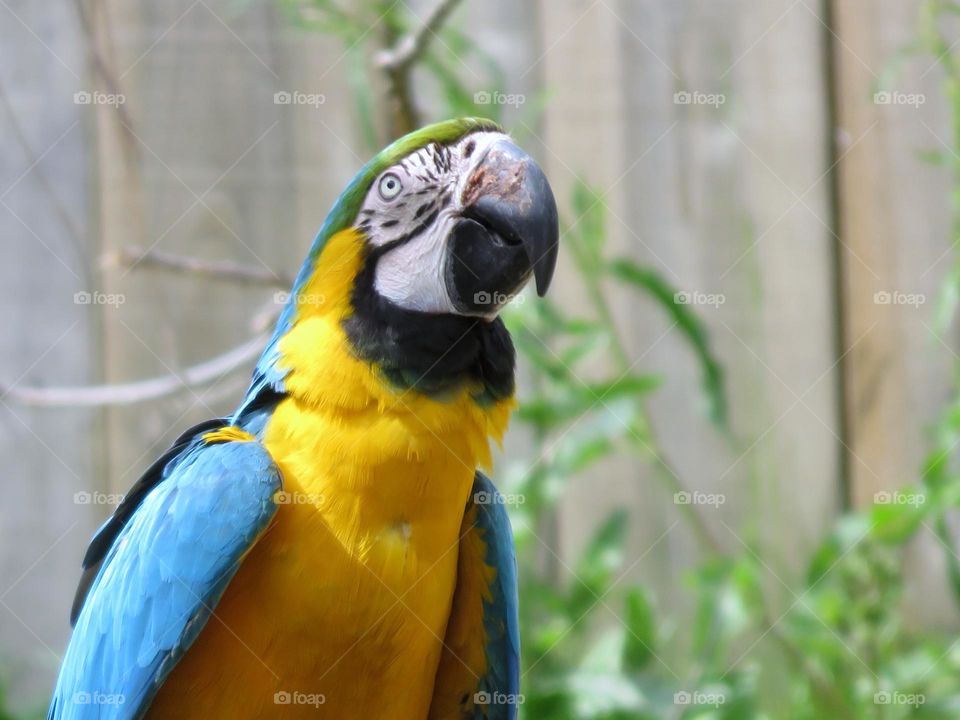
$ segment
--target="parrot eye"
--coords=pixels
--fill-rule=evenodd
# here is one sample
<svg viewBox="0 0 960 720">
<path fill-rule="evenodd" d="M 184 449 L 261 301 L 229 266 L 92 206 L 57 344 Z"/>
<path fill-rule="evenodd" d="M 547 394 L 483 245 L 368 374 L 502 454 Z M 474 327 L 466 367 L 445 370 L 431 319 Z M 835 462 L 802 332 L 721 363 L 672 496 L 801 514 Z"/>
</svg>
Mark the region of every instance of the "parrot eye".
<svg viewBox="0 0 960 720">
<path fill-rule="evenodd" d="M 399 177 L 393 173 L 387 173 L 379 180 L 378 191 L 382 199 L 388 201 L 392 200 L 398 196 L 402 190 L 402 184 Z"/>
</svg>

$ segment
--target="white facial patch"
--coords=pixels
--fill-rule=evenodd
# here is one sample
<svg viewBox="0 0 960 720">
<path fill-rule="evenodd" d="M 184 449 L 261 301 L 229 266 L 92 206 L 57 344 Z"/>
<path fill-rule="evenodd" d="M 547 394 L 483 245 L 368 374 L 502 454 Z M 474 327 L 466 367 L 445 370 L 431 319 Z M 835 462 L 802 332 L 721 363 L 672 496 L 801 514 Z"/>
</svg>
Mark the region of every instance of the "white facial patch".
<svg viewBox="0 0 960 720">
<path fill-rule="evenodd" d="M 452 146 L 429 145 L 413 153 L 375 178 L 355 223 L 373 246 L 382 247 L 395 244 L 378 259 L 373 283 L 376 292 L 402 308 L 429 313 L 458 313 L 446 289 L 447 241 L 463 209 L 462 198 L 466 184 L 474 169 L 483 159 L 490 145 L 508 136 L 498 132 L 481 131 L 470 134 Z"/>
<path fill-rule="evenodd" d="M 375 274 L 374 288 L 379 294 L 406 309 L 434 313 L 450 313 L 456 310 L 447 292 L 445 278 L 446 239 L 454 223 L 450 209 L 443 211 L 447 217 L 442 220 L 438 217 L 437 221 L 419 236 L 389 251 L 379 260 Z"/>
</svg>

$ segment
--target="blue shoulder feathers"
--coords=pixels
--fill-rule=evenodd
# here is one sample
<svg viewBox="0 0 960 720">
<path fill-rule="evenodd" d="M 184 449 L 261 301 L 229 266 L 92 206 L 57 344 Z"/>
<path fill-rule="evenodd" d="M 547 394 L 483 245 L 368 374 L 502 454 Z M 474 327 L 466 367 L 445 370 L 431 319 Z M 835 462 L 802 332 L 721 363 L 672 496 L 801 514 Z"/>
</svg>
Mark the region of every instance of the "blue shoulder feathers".
<svg viewBox="0 0 960 720">
<path fill-rule="evenodd" d="M 94 539 L 85 564 L 92 573 L 78 592 L 74 632 L 64 657 L 48 718 L 59 720 L 74 718 L 136 718 L 143 714 L 166 676 L 197 636 L 238 568 L 242 557 L 264 531 L 277 509 L 272 496 L 281 488 L 280 474 L 266 450 L 257 441 L 207 443 L 194 433 L 193 438 L 182 438 L 161 464 L 145 476 L 146 486 L 121 506 Z"/>
</svg>

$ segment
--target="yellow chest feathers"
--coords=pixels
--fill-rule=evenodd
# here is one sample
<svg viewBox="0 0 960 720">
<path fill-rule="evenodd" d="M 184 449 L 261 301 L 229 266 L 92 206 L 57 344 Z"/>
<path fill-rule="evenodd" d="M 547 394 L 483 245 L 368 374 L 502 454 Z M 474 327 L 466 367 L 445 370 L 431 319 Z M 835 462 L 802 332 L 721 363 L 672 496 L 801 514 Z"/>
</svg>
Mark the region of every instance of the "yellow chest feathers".
<svg viewBox="0 0 960 720">
<path fill-rule="evenodd" d="M 351 230 L 331 237 L 300 297 L 294 326 L 280 342 L 281 366 L 288 372 L 284 382 L 289 397 L 280 403 L 266 428 L 264 441 L 284 475 L 285 499 L 292 505 L 306 505 L 333 533 L 346 550 L 361 560 L 377 547 L 387 553 L 412 541 L 422 555 L 431 544 L 441 553 L 455 540 L 476 467 L 490 465 L 489 440 L 501 441 L 514 402 L 512 398 L 482 406 L 472 397 L 479 389 L 465 386 L 441 400 L 390 386 L 374 365 L 356 357 L 343 329 L 343 320 L 351 311 L 349 295 L 361 261 L 361 241 Z"/>
</svg>

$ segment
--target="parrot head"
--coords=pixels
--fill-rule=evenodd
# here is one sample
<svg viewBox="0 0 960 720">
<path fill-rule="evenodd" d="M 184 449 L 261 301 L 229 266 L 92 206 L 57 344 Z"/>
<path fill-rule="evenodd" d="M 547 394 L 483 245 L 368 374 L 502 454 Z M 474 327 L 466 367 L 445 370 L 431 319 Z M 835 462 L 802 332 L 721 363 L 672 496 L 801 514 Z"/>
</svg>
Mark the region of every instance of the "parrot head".
<svg viewBox="0 0 960 720">
<path fill-rule="evenodd" d="M 403 309 L 436 314 L 448 313 L 490 319 L 533 275 L 539 295 L 546 293 L 556 264 L 558 233 L 557 207 L 545 175 L 535 162 L 498 128 L 487 122 L 457 122 L 433 127 L 398 142 L 378 158 L 373 177 L 354 222 L 368 244 L 373 286 L 366 289 Z"/>
<path fill-rule="evenodd" d="M 278 328 L 278 337 L 289 331 L 301 318 L 340 307 L 340 322 L 356 356 L 377 364 L 394 384 L 430 391 L 447 389 L 465 376 L 482 379 L 495 400 L 513 390 L 513 347 L 497 313 L 532 279 L 540 296 L 548 290 L 557 261 L 559 229 L 556 202 L 543 170 L 496 124 L 487 120 L 467 118 L 430 125 L 395 141 L 366 163 L 340 195 L 314 242 Z M 313 310 L 299 298 L 315 296 L 318 292 L 325 297 L 324 307 Z M 331 288 L 344 288 L 343 301 L 329 297 Z"/>
<path fill-rule="evenodd" d="M 372 279 L 371 291 L 402 309 L 437 314 L 456 314 L 490 319 L 534 275 L 538 294 L 546 293 L 556 264 L 558 241 L 557 207 L 550 187 L 540 167 L 492 121 L 471 118 L 448 121 L 425 127 L 394 142 L 365 165 L 341 195 L 319 235 L 312 255 L 319 254 L 331 235 L 349 225 L 359 230 L 367 245 L 366 263 Z"/>
</svg>

